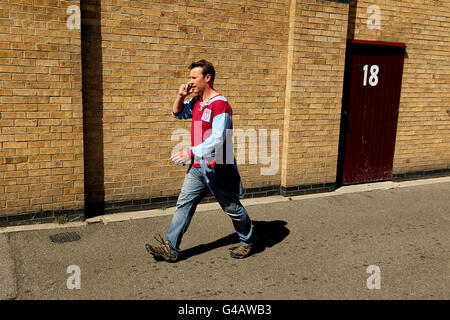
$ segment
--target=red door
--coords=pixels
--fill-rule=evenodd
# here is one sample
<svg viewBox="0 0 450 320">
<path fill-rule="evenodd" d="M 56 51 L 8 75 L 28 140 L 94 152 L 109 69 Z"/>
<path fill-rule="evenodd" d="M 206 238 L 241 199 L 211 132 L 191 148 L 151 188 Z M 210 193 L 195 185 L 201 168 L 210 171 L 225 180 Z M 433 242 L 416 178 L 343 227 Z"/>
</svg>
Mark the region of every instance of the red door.
<svg viewBox="0 0 450 320">
<path fill-rule="evenodd" d="M 360 41 L 354 40 L 348 43 L 344 93 L 340 148 L 340 160 L 338 178 L 342 184 L 351 184 L 392 179 L 392 171 L 399 105 L 405 48 L 404 44 Z"/>
</svg>

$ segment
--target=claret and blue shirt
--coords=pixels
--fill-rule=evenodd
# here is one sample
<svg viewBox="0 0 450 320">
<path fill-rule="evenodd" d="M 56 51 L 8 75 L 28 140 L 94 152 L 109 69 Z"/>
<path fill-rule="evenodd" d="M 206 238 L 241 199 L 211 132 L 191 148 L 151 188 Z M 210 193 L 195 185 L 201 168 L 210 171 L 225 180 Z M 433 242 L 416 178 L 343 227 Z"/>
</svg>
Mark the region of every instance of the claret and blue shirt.
<svg viewBox="0 0 450 320">
<path fill-rule="evenodd" d="M 181 112 L 176 114 L 172 112 L 172 116 L 178 119 L 192 119 L 191 132 L 191 148 L 188 149 L 189 154 L 193 159 L 192 166 L 201 168 L 207 181 L 214 180 L 214 172 L 213 168 L 218 164 L 230 164 L 225 167 L 239 177 L 239 196 L 243 198 L 243 189 L 233 152 L 232 133 L 232 110 L 230 105 L 225 97 L 220 93 L 205 102 L 201 102 L 201 97 L 197 96 L 193 97 L 188 101 L 184 102 L 184 106 Z"/>
</svg>

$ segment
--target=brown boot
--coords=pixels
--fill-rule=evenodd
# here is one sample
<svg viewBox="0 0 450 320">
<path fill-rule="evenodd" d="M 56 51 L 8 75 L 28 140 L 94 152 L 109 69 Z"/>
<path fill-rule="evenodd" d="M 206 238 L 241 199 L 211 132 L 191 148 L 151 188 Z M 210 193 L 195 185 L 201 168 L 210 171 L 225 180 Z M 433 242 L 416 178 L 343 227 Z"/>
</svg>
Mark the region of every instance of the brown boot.
<svg viewBox="0 0 450 320">
<path fill-rule="evenodd" d="M 239 246 L 231 248 L 230 250 L 231 250 L 230 254 L 232 258 L 241 259 L 248 257 L 250 255 L 252 248 L 252 246 L 243 246 L 241 243 Z"/>
<path fill-rule="evenodd" d="M 172 253 L 168 244 L 160 235 L 158 240 L 155 236 L 155 240 L 159 242 L 161 244 L 157 245 L 154 245 L 146 244 L 145 247 L 149 253 L 151 253 L 156 260 L 164 260 L 168 262 L 175 262 L 178 260 L 178 256 Z"/>
</svg>

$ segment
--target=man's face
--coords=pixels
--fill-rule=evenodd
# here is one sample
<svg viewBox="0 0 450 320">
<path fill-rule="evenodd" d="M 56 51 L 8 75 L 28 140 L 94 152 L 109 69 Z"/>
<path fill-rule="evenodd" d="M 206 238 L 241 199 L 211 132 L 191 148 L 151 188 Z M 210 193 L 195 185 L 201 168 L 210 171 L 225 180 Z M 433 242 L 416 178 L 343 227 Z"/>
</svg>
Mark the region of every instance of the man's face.
<svg viewBox="0 0 450 320">
<path fill-rule="evenodd" d="M 196 67 L 190 70 L 190 79 L 189 83 L 192 87 L 193 91 L 193 93 L 197 95 L 202 94 L 204 90 L 208 84 L 208 80 L 210 80 L 210 76 L 209 74 L 204 77 L 202 73 L 202 67 Z"/>
</svg>

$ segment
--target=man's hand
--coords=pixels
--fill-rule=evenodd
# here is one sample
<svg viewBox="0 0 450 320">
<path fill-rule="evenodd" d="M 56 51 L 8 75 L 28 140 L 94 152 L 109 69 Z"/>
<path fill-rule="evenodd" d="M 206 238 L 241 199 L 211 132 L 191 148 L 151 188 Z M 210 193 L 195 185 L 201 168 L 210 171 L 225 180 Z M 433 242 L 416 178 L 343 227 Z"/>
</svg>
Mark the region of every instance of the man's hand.
<svg viewBox="0 0 450 320">
<path fill-rule="evenodd" d="M 192 85 L 192 84 L 187 83 L 189 84 L 182 84 L 179 89 L 177 96 L 172 107 L 172 111 L 175 115 L 176 114 L 180 113 L 183 109 L 184 105 L 184 98 L 193 92 Z"/>
<path fill-rule="evenodd" d="M 178 94 L 180 97 L 184 99 L 187 96 L 191 94 L 193 90 L 192 88 L 192 84 L 182 84 L 180 87 Z"/>
<path fill-rule="evenodd" d="M 180 165 L 184 165 L 189 159 L 190 161 L 190 156 L 187 150 L 183 150 L 171 156 L 171 159 L 175 164 Z"/>
</svg>

